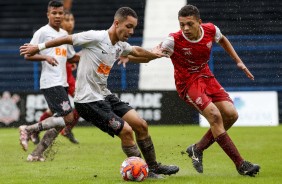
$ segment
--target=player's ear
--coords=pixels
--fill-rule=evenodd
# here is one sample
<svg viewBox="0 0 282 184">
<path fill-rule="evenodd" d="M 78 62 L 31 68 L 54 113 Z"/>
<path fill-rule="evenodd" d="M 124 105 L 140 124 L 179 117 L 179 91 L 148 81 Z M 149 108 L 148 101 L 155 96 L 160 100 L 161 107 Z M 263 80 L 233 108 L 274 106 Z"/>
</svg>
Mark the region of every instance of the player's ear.
<svg viewBox="0 0 282 184">
<path fill-rule="evenodd" d="M 199 24 L 202 24 L 202 19 L 199 19 Z"/>
<path fill-rule="evenodd" d="M 115 28 L 118 28 L 119 24 L 119 22 L 116 18 L 114 21 L 114 24 Z"/>
</svg>

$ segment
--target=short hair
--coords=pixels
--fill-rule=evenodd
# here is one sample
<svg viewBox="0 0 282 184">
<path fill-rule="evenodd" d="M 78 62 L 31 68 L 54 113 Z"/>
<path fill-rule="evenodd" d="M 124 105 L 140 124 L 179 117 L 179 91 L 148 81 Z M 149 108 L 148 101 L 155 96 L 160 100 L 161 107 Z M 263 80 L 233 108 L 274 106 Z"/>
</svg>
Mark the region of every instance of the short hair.
<svg viewBox="0 0 282 184">
<path fill-rule="evenodd" d="M 178 17 L 194 16 L 198 19 L 200 19 L 200 13 L 197 7 L 189 4 L 187 5 L 186 5 L 180 9 L 178 13 Z"/>
<path fill-rule="evenodd" d="M 122 7 L 120 8 L 116 11 L 116 12 L 114 16 L 115 19 L 124 20 L 129 16 L 131 16 L 137 19 L 138 19 L 138 17 L 135 11 L 129 7 Z"/>
<path fill-rule="evenodd" d="M 64 15 L 73 15 L 73 13 L 71 11 L 67 10 L 65 10 L 64 13 Z"/>
<path fill-rule="evenodd" d="M 51 7 L 62 7 L 63 5 L 62 1 L 58 0 L 52 0 L 50 1 L 49 1 L 48 5 L 48 9 Z"/>
</svg>

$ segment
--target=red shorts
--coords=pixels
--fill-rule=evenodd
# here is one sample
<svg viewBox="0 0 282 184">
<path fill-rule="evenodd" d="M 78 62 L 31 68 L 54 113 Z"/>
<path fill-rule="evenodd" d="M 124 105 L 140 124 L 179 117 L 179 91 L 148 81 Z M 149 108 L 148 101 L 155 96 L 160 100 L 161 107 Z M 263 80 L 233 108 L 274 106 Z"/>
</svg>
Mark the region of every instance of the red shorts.
<svg viewBox="0 0 282 184">
<path fill-rule="evenodd" d="M 229 96 L 229 95 L 214 77 L 200 77 L 194 81 L 188 89 L 184 100 L 188 104 L 193 106 L 200 111 L 203 111 L 211 102 L 228 101 L 232 103 L 233 103 L 232 99 Z"/>
</svg>

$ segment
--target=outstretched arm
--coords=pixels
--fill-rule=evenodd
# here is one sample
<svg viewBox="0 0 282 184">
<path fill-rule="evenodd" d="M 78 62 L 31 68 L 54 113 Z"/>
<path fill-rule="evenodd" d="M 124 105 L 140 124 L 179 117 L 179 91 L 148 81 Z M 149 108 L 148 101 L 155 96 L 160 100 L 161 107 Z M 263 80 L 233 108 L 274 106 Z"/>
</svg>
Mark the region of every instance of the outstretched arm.
<svg viewBox="0 0 282 184">
<path fill-rule="evenodd" d="M 252 74 L 245 65 L 238 55 L 234 49 L 232 45 L 227 38 L 223 35 L 222 34 L 222 38 L 219 41 L 219 43 L 224 49 L 231 57 L 236 63 L 238 68 L 241 68 L 239 69 L 243 70 L 247 77 L 251 79 L 252 80 L 254 80 L 254 76 Z"/>
<path fill-rule="evenodd" d="M 72 39 L 72 35 L 67 35 L 69 36 L 66 36 L 58 38 L 48 41 L 45 43 L 41 43 L 37 45 L 27 44 L 27 43 L 21 46 L 20 49 L 20 55 L 31 56 L 35 55 L 37 53 L 41 50 L 46 49 L 44 48 L 49 48 L 59 46 L 65 44 L 73 44 Z"/>
<path fill-rule="evenodd" d="M 155 47 L 149 51 L 146 50 L 140 47 L 134 47 L 132 52 L 128 55 L 126 56 L 122 56 L 119 58 L 120 60 L 118 64 L 119 64 L 123 63 L 124 67 L 128 61 L 136 63 L 147 63 L 157 58 L 165 57 L 169 57 L 169 56 L 166 52 L 165 53 L 161 47 L 161 44 L 159 44 L 159 45 Z"/>
</svg>

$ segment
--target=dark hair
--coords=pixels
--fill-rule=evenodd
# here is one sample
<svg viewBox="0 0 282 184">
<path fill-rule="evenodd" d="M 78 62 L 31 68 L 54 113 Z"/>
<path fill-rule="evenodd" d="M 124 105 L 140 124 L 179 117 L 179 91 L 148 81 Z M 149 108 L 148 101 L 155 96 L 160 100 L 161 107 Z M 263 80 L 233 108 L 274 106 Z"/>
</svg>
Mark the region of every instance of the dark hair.
<svg viewBox="0 0 282 184">
<path fill-rule="evenodd" d="M 63 5 L 62 1 L 58 0 L 51 0 L 50 2 L 49 0 L 48 7 L 48 8 L 51 7 L 62 7 Z"/>
<path fill-rule="evenodd" d="M 67 10 L 65 10 L 64 13 L 64 15 L 73 15 L 73 13 L 71 11 Z"/>
<path fill-rule="evenodd" d="M 115 14 L 114 17 L 115 18 L 122 20 L 124 20 L 128 17 L 126 16 L 131 16 L 137 19 L 138 19 L 138 17 L 135 11 L 132 9 L 128 7 L 122 7 L 118 9 Z"/>
<path fill-rule="evenodd" d="M 200 19 L 200 13 L 197 7 L 192 5 L 188 5 L 190 4 L 186 5 L 180 9 L 178 13 L 178 17 L 194 16 L 198 19 Z"/>
</svg>

